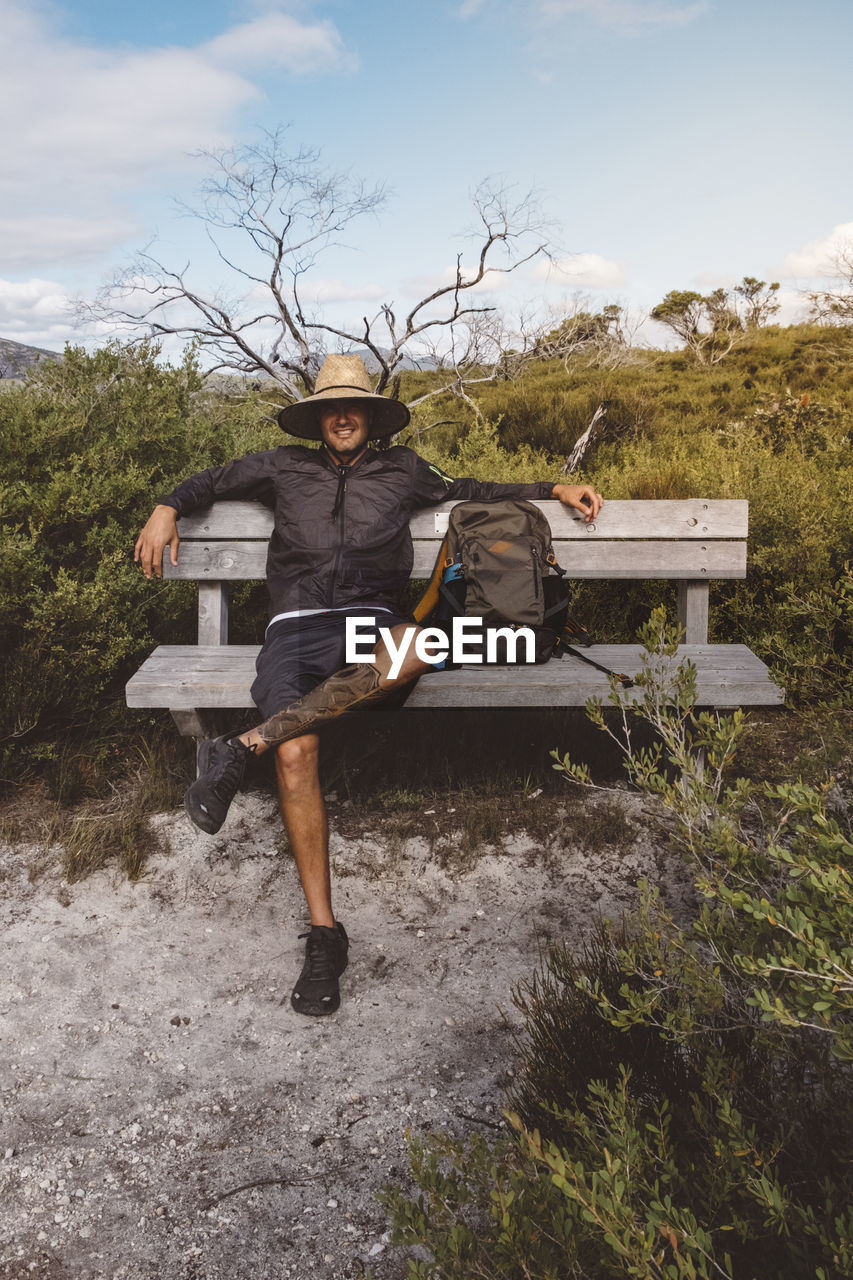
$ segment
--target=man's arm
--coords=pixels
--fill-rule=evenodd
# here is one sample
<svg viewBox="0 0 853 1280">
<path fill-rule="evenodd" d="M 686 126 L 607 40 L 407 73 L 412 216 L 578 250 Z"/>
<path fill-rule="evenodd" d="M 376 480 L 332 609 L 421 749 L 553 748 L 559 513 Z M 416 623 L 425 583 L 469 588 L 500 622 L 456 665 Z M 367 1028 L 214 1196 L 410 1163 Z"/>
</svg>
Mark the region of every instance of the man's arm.
<svg viewBox="0 0 853 1280">
<path fill-rule="evenodd" d="M 156 506 L 137 539 L 134 551 L 134 561 L 140 564 L 146 578 L 162 577 L 162 562 L 164 549 L 169 546 L 171 565 L 177 565 L 180 539 L 177 528 L 177 518 L 208 506 L 218 499 L 269 499 L 272 494 L 272 461 L 277 451 L 273 450 L 255 454 L 194 475 L 180 484 Z"/>
<path fill-rule="evenodd" d="M 453 479 L 436 466 L 428 463 L 418 455 L 413 455 L 417 459 L 414 490 L 415 506 L 430 506 L 448 500 L 452 501 L 469 500 L 491 501 L 507 498 L 527 500 L 556 500 L 583 513 L 585 522 L 589 523 L 598 515 L 604 500 L 591 485 L 572 485 L 547 481 L 530 483 L 502 483 L 476 480 L 472 478 Z"/>
</svg>

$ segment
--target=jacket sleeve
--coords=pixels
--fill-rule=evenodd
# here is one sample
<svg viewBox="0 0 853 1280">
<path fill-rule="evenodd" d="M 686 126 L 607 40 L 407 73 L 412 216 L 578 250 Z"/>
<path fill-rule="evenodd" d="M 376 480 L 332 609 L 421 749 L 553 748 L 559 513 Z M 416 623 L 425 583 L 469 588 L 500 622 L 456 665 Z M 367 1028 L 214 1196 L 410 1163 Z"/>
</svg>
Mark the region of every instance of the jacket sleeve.
<svg viewBox="0 0 853 1280">
<path fill-rule="evenodd" d="M 273 450 L 249 455 L 220 467 L 211 468 L 192 476 L 180 484 L 168 495 L 161 500 L 162 504 L 173 507 L 181 517 L 198 509 L 205 508 L 217 500 L 238 499 L 256 499 L 270 502 L 273 496 L 273 460 L 277 451 Z"/>
<path fill-rule="evenodd" d="M 554 482 L 546 481 L 527 483 L 499 483 L 466 478 L 454 479 L 434 464 L 428 463 L 418 455 L 413 455 L 416 459 L 413 490 L 413 510 L 447 501 L 471 500 L 490 501 L 504 499 L 549 500 L 552 496 Z"/>
</svg>

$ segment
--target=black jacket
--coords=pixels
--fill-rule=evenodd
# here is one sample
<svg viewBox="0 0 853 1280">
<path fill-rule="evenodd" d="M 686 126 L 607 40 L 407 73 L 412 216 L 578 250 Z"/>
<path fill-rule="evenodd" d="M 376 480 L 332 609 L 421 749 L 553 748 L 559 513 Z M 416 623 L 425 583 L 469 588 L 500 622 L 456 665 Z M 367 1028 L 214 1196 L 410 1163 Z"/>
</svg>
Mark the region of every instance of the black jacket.
<svg viewBox="0 0 853 1280">
<path fill-rule="evenodd" d="M 416 510 L 450 500 L 514 498 L 550 499 L 553 483 L 504 484 L 452 478 L 402 445 L 380 453 L 368 448 L 352 466 L 338 466 L 326 449 L 287 445 L 199 473 L 179 485 L 162 501 L 183 516 L 221 499 L 258 499 L 274 509 L 274 528 L 268 548 L 267 575 L 271 615 L 292 610 L 367 605 L 395 609 L 412 570 L 413 550 L 407 521 Z"/>
</svg>

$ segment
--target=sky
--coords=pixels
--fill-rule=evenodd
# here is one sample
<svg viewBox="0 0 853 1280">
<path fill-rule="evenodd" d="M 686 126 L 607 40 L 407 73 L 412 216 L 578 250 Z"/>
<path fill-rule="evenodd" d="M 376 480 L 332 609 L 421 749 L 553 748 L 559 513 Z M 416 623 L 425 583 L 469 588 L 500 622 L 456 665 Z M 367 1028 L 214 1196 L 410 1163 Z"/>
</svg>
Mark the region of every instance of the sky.
<svg viewBox="0 0 853 1280">
<path fill-rule="evenodd" d="M 556 270 L 532 263 L 494 281 L 494 299 L 510 310 L 570 307 L 581 292 L 594 308 L 615 301 L 641 315 L 672 289 L 709 290 L 749 275 L 780 282 L 784 322 L 803 315 L 802 291 L 828 271 L 833 249 L 853 242 L 853 170 L 848 159 L 853 116 L 849 69 L 853 16 L 850 0 L 321 0 L 151 0 L 131 7 L 104 0 L 0 0 L 0 98 L 4 145 L 0 176 L 0 336 L 50 349 L 109 336 L 105 326 L 76 327 L 70 303 L 93 295 L 146 246 L 170 267 L 186 267 L 198 292 L 237 289 L 197 221 L 186 214 L 212 167 L 206 153 L 261 143 L 265 132 L 286 126 L 287 147 L 317 149 L 323 166 L 386 189 L 382 207 L 348 226 L 341 244 L 319 259 L 305 286 L 327 319 L 349 324 L 387 300 L 400 309 L 446 278 L 459 252 L 472 265 L 477 243 L 472 195 L 483 180 L 507 186 L 517 199 L 533 191 L 555 250 Z M 647 323 L 648 341 L 665 342 L 661 327 Z"/>
</svg>

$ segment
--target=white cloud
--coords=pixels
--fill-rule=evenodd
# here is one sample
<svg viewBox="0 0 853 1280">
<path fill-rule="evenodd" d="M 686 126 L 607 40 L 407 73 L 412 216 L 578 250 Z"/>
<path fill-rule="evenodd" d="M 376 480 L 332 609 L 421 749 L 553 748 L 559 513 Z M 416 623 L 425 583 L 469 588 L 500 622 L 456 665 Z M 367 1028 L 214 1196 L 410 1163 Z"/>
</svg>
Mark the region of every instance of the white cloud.
<svg viewBox="0 0 853 1280">
<path fill-rule="evenodd" d="M 49 348 L 62 347 L 72 331 L 72 304 L 61 285 L 49 280 L 34 278 L 23 282 L 14 282 L 0 278 L 0 333 L 14 341 Z"/>
<path fill-rule="evenodd" d="M 265 69 L 297 75 L 341 68 L 349 62 L 340 37 L 331 22 L 303 22 L 280 12 L 266 12 L 192 48 L 102 48 L 62 35 L 54 17 L 34 6 L 25 9 L 19 0 L 0 0 L 0 22 L 4 34 L 0 50 L 0 117 L 3 121 L 4 151 L 0 174 L 0 197 L 12 234 L 0 254 L 5 269 L 23 269 L 63 257 L 59 250 L 47 256 L 25 224 L 33 214 L 51 221 L 57 243 L 79 258 L 85 252 L 86 240 L 80 224 L 92 221 L 91 251 L 104 251 L 135 232 L 122 208 L 129 194 L 150 184 L 154 174 L 165 176 L 186 165 L 188 152 L 227 144 L 239 110 L 262 95 L 250 76 Z"/>
<path fill-rule="evenodd" d="M 825 237 L 808 242 L 802 249 L 788 254 L 779 267 L 779 274 L 783 276 L 809 278 L 825 276 L 832 277 L 836 274 L 834 263 L 840 254 L 853 252 L 853 222 L 838 225 Z"/>
<path fill-rule="evenodd" d="M 772 318 L 772 323 L 784 326 L 801 323 L 806 320 L 810 309 L 808 302 L 801 291 L 795 289 L 782 287 L 775 295 L 775 299 L 781 309 Z"/>
<path fill-rule="evenodd" d="M 410 277 L 402 282 L 402 286 L 407 296 L 423 298 L 437 290 L 455 284 L 457 269 L 455 265 L 446 267 L 438 272 Z M 487 270 L 484 279 L 469 289 L 471 294 L 488 294 L 506 289 L 512 274 L 495 270 Z M 463 267 L 462 275 L 464 280 L 471 277 L 473 273 L 467 273 Z"/>
<path fill-rule="evenodd" d="M 307 27 L 285 13 L 268 13 L 230 29 L 201 46 L 198 52 L 203 59 L 241 70 L 271 66 L 296 74 L 309 74 L 339 66 L 347 59 L 339 33 L 331 22 L 323 20 Z"/>
<path fill-rule="evenodd" d="M 624 285 L 627 279 L 627 272 L 623 265 L 615 261 L 607 259 L 599 254 L 586 252 L 576 254 L 553 263 L 542 261 L 536 264 L 535 273 L 540 279 L 571 284 L 578 287 L 597 289 L 612 289 Z"/>
</svg>

